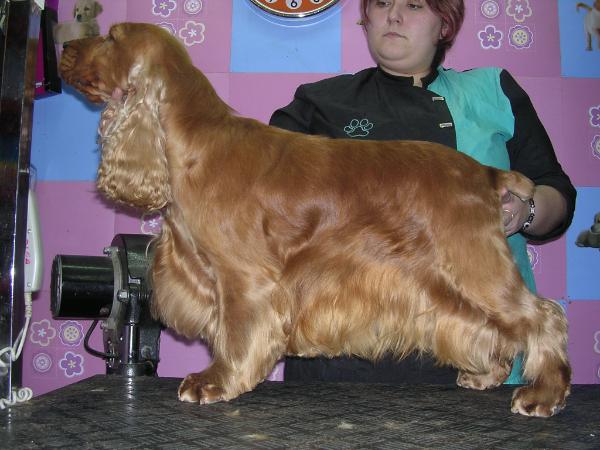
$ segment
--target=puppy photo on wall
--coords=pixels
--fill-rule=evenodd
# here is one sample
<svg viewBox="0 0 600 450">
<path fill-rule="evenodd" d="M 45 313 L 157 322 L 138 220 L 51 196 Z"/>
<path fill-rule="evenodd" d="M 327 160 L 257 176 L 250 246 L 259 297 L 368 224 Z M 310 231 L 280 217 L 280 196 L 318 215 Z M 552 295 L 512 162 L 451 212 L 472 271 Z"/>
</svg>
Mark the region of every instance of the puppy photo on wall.
<svg viewBox="0 0 600 450">
<path fill-rule="evenodd" d="M 594 221 L 591 227 L 587 230 L 582 231 L 577 238 L 576 243 L 577 247 L 589 247 L 596 248 L 600 249 L 600 211 L 594 217 Z"/>
<path fill-rule="evenodd" d="M 95 0 L 77 0 L 73 9 L 73 20 L 57 24 L 54 30 L 54 35 L 55 43 L 61 45 L 66 42 L 77 39 L 98 36 L 100 33 L 100 29 L 96 19 L 103 10 L 102 4 Z"/>
<path fill-rule="evenodd" d="M 593 40 L 595 37 L 598 50 L 600 50 L 600 0 L 595 0 L 592 7 L 582 2 L 577 3 L 576 8 L 579 13 L 580 8 L 587 10 L 587 12 L 584 18 L 584 29 L 586 41 L 586 50 L 591 51 L 593 47 Z"/>
</svg>

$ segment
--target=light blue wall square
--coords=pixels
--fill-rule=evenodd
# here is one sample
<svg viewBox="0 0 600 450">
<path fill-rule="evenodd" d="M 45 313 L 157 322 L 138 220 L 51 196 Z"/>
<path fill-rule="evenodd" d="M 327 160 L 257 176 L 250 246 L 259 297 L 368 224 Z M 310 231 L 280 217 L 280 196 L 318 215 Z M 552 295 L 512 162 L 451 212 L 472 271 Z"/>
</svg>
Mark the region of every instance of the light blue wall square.
<svg viewBox="0 0 600 450">
<path fill-rule="evenodd" d="M 63 93 L 35 101 L 33 121 L 31 153 L 31 162 L 37 171 L 37 179 L 44 181 L 86 181 L 95 180 L 100 156 L 97 141 L 97 131 L 99 122 L 101 107 L 93 105 L 84 100 L 82 96 L 76 93 L 69 87 L 63 87 Z"/>
<path fill-rule="evenodd" d="M 575 245 L 578 235 L 592 226 L 595 214 L 600 212 L 600 188 L 588 187 L 578 188 L 577 204 L 574 219 L 567 233 L 567 293 L 570 299 L 577 300 L 600 300 L 600 249 L 587 247 L 579 247 Z"/>
<path fill-rule="evenodd" d="M 264 12 L 247 0 L 234 0 L 233 4 L 231 58 L 231 72 L 284 72 L 301 73 L 306 72 L 329 73 L 339 73 L 341 69 L 341 8 L 337 5 L 318 15 L 302 19 L 280 18 Z"/>
</svg>

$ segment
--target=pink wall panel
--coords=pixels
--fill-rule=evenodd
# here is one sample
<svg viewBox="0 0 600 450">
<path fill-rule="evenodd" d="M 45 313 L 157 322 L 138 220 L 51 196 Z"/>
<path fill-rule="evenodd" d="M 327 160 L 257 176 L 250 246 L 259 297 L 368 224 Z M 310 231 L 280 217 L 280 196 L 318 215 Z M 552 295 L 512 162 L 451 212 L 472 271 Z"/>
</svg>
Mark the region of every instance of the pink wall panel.
<svg viewBox="0 0 600 450">
<path fill-rule="evenodd" d="M 102 359 L 89 355 L 83 347 L 83 335 L 89 328 L 91 321 L 53 321 L 50 312 L 50 292 L 44 290 L 34 295 L 33 306 L 33 314 L 27 340 L 23 350 L 23 385 L 32 389 L 33 393 L 37 396 L 91 376 L 105 373 L 105 365 Z M 97 328 L 91 336 L 90 345 L 93 349 L 103 350 L 101 331 Z M 76 341 L 70 341 L 64 336 L 73 336 L 73 329 L 77 330 Z M 68 365 L 74 362 L 73 368 Z"/>
<path fill-rule="evenodd" d="M 356 24 L 360 19 L 359 4 L 359 0 L 346 0 L 342 13 L 342 70 L 346 73 L 354 73 L 368 67 L 375 65 L 370 55 L 362 26 Z"/>
<path fill-rule="evenodd" d="M 160 363 L 158 367 L 158 375 L 166 377 L 182 377 L 190 373 L 198 372 L 204 369 L 210 364 L 211 358 L 209 351 L 205 345 L 199 342 L 189 341 L 168 330 L 161 333 L 161 344 Z"/>
<path fill-rule="evenodd" d="M 483 66 L 502 66 L 516 75 L 529 76 L 560 77 L 560 52 L 558 26 L 557 2 L 545 0 L 528 0 L 532 14 L 526 18 L 507 14 L 507 0 L 496 0 L 499 6 L 498 15 L 494 18 L 484 17 L 480 7 L 483 1 L 466 1 L 466 15 L 462 29 L 447 57 L 444 65 L 460 70 Z M 356 24 L 360 18 L 359 0 L 348 0 L 343 4 L 342 21 L 342 68 L 344 72 L 355 72 L 374 64 L 367 47 L 362 27 Z M 528 28 L 532 35 L 531 47 L 518 49 L 510 44 L 510 32 L 516 25 Z M 478 37 L 479 33 L 490 25 L 503 34 L 500 46 L 496 49 L 483 47 Z"/>
<path fill-rule="evenodd" d="M 295 91 L 299 84 L 317 81 L 331 75 L 311 73 L 305 74 L 278 74 L 232 73 L 230 77 L 230 106 L 236 110 L 240 116 L 251 117 L 261 121 L 267 123 L 275 110 L 284 106 L 291 102 Z"/>
<path fill-rule="evenodd" d="M 52 320 L 50 308 L 50 280 L 51 266 L 54 255 L 59 254 L 93 255 L 101 257 L 103 248 L 111 243 L 114 233 L 115 213 L 112 207 L 99 197 L 93 182 L 42 182 L 36 184 L 36 194 L 42 231 L 42 240 L 44 260 L 44 273 L 42 290 L 33 296 L 33 314 L 27 340 L 23 352 L 23 384 L 31 388 L 36 396 L 41 394 L 98 373 L 104 373 L 104 362 L 100 359 L 88 355 L 83 348 L 82 339 L 90 324 L 86 321 L 78 321 L 78 340 L 70 341 L 65 337 L 69 323 Z M 60 367 L 70 364 L 67 355 L 73 355 L 79 359 L 74 371 L 68 371 Z M 99 349 L 103 349 L 98 329 L 91 339 L 92 347 Z"/>
<path fill-rule="evenodd" d="M 97 358 L 95 360 L 90 357 L 89 362 L 85 364 L 85 369 L 88 373 L 87 375 L 75 378 L 68 378 L 61 375 L 59 364 L 66 353 L 64 349 L 51 347 L 40 350 L 34 350 L 30 348 L 23 351 L 23 359 L 30 364 L 24 368 L 25 373 L 23 379 L 24 385 L 32 389 L 36 396 L 52 391 L 97 374 L 104 374 L 104 362 Z M 53 362 L 47 372 L 40 373 L 35 370 L 32 361 L 38 361 L 42 358 Z"/>
<path fill-rule="evenodd" d="M 230 94 L 230 79 L 231 75 L 227 72 L 228 73 L 220 73 L 204 72 L 208 79 L 211 83 L 213 87 L 222 100 L 229 104 Z"/>
<path fill-rule="evenodd" d="M 563 131 L 562 126 L 565 119 L 565 112 L 562 95 L 563 83 L 559 77 L 542 76 L 538 77 L 522 76 L 513 74 L 522 88 L 527 92 L 532 102 L 541 121 L 546 129 L 555 149 L 558 158 L 561 163 L 570 157 L 569 153 L 561 145 Z"/>
<path fill-rule="evenodd" d="M 578 324 L 575 326 L 571 326 L 569 330 L 569 354 L 573 370 L 573 383 L 599 383 L 600 377 L 600 328 L 599 324 L 600 316 L 600 301 L 576 301 L 568 306 L 568 318 L 570 324 Z"/>
<path fill-rule="evenodd" d="M 482 14 L 480 6 L 483 2 L 478 1 L 466 1 L 466 15 L 463 27 L 447 60 L 447 65 L 460 70 L 483 66 L 501 66 L 518 75 L 531 76 L 549 76 L 556 77 L 560 76 L 560 54 L 557 6 L 555 1 L 544 0 L 512 1 L 515 7 L 519 1 L 523 7 L 529 5 L 531 14 L 527 16 L 514 15 L 514 11 L 507 13 L 508 0 L 496 0 L 499 6 L 498 15 L 491 19 Z M 531 46 L 527 48 L 516 48 L 510 44 L 510 31 L 516 26 L 526 27 L 531 33 Z M 503 35 L 499 48 L 484 48 L 478 36 L 480 32 L 490 25 Z"/>
<path fill-rule="evenodd" d="M 105 200 L 101 199 L 92 182 L 38 182 L 36 191 L 42 229 L 43 252 L 47 263 L 44 269 L 43 290 L 49 290 L 50 282 L 50 265 L 53 255 L 59 254 L 102 255 L 102 249 L 112 241 L 114 231 L 115 213 Z"/>
<path fill-rule="evenodd" d="M 559 143 L 562 154 L 568 154 L 569 158 L 565 160 L 564 168 L 569 174 L 575 186 L 598 186 L 600 182 L 600 147 L 593 151 L 592 146 L 595 136 L 600 136 L 600 113 L 596 112 L 595 120 L 592 120 L 591 110 L 600 111 L 600 91 L 597 80 L 593 79 L 562 79 L 562 105 L 561 114 L 562 134 Z"/>
<path fill-rule="evenodd" d="M 528 250 L 532 264 L 538 292 L 541 296 L 548 297 L 557 300 L 561 300 L 565 299 L 567 295 L 566 288 L 566 280 L 564 274 L 566 270 L 566 258 L 565 237 L 559 239 L 542 245 L 529 245 Z"/>
<path fill-rule="evenodd" d="M 231 25 L 232 0 L 206 1 L 200 2 L 201 8 L 197 9 L 198 2 L 193 2 L 194 8 L 186 7 L 189 2 L 177 1 L 154 2 L 150 0 L 137 0 L 133 2 L 127 2 L 127 21 L 136 22 L 145 22 L 159 24 L 169 29 L 185 43 L 194 64 L 202 70 L 210 72 L 228 72 L 230 59 Z M 190 29 L 192 33 L 200 33 L 190 39 Z M 169 7 L 163 8 L 157 8 L 161 3 Z"/>
</svg>

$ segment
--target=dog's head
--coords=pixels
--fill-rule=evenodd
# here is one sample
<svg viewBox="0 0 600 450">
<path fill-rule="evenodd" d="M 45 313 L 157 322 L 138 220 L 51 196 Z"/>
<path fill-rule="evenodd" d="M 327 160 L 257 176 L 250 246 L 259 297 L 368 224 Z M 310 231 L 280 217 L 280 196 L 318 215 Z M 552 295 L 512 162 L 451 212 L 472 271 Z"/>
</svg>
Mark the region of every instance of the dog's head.
<svg viewBox="0 0 600 450">
<path fill-rule="evenodd" d="M 74 6 L 73 13 L 74 19 L 78 22 L 86 22 L 91 20 L 97 17 L 103 10 L 102 5 L 98 2 L 94 0 L 78 0 Z"/>
<path fill-rule="evenodd" d="M 127 93 L 143 80 L 147 82 L 153 79 L 161 78 L 161 72 L 178 70 L 168 61 L 191 62 L 185 50 L 178 41 L 165 30 L 154 25 L 139 23 L 121 23 L 112 26 L 108 35 L 70 41 L 64 49 L 59 67 L 62 78 L 81 92 L 91 101 L 95 103 L 107 102 L 112 98 Z"/>
<path fill-rule="evenodd" d="M 180 43 L 166 31 L 154 25 L 123 23 L 112 26 L 107 36 L 82 39 L 69 42 L 63 52 L 60 65 L 62 78 L 82 93 L 91 101 L 97 103 L 108 103 L 102 114 L 99 133 L 102 145 L 102 159 L 98 174 L 97 186 L 106 196 L 116 201 L 148 210 L 161 208 L 170 202 L 169 178 L 165 153 L 165 134 L 161 123 L 160 110 L 164 102 L 164 75 L 190 60 L 185 50 L 180 50 Z M 185 60 L 174 60 L 172 52 L 184 52 Z"/>
</svg>

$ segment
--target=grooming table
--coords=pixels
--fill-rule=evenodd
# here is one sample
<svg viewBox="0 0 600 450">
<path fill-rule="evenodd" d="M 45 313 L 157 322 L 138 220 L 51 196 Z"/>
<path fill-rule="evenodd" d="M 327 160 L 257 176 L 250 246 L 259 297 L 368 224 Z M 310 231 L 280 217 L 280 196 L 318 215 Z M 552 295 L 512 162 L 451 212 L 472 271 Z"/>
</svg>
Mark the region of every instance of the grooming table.
<svg viewBox="0 0 600 450">
<path fill-rule="evenodd" d="M 113 375 L 93 377 L 33 399 L 29 402 L 1 411 L 0 448 L 21 449 L 59 448 L 64 449 L 184 449 L 207 448 L 216 449 L 273 448 L 375 449 L 434 448 L 455 449 L 478 448 L 548 448 L 581 449 L 600 448 L 600 385 L 574 385 L 566 409 L 551 419 L 530 418 L 510 413 L 511 387 L 506 386 L 490 391 L 476 392 L 452 386 L 327 383 L 306 385 L 265 382 L 254 390 L 230 402 L 202 406 L 177 401 L 176 394 L 180 379 L 144 377 L 129 378 Z"/>
</svg>

